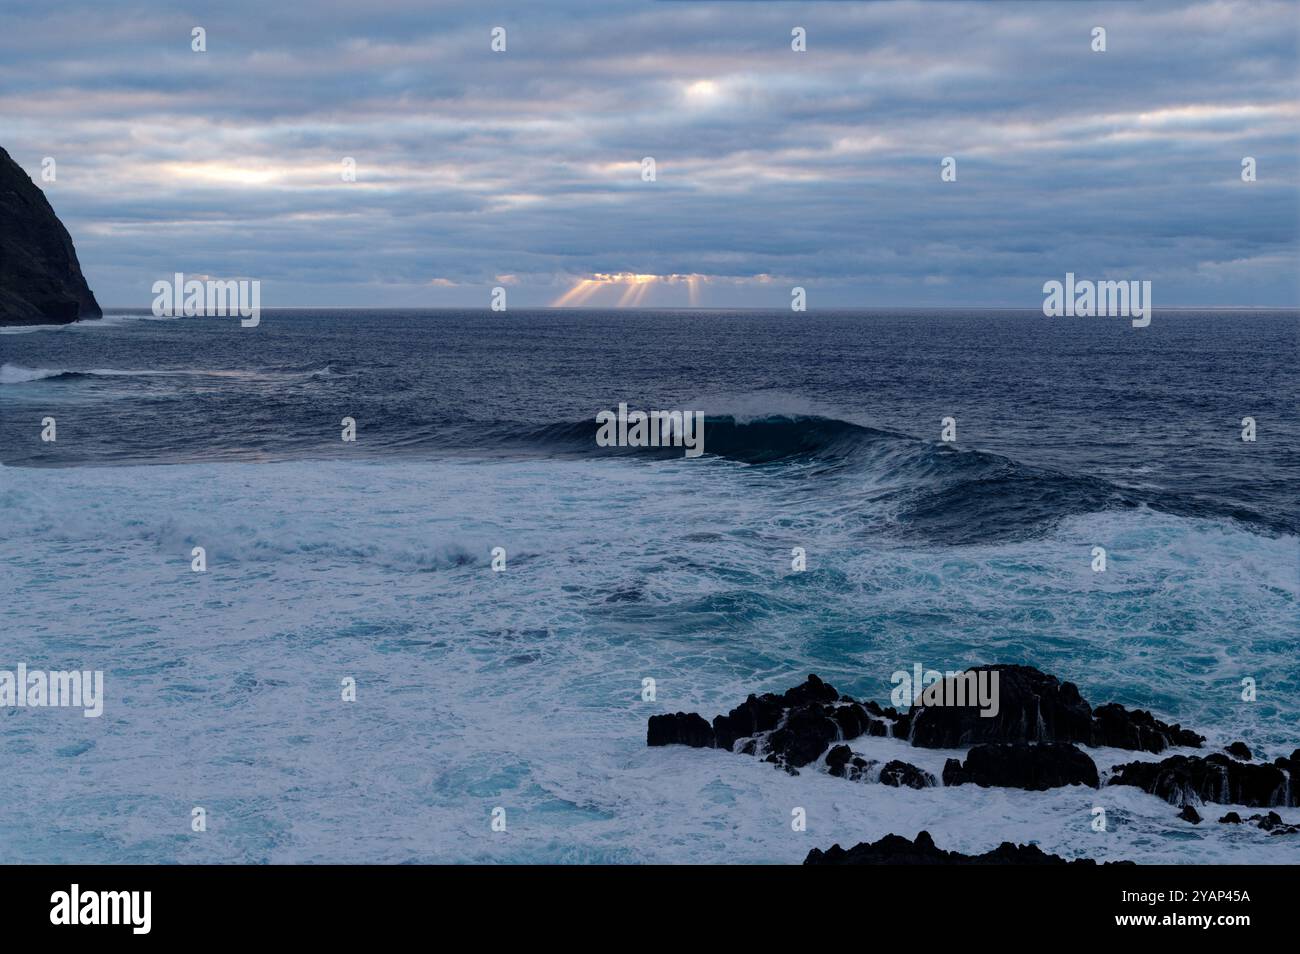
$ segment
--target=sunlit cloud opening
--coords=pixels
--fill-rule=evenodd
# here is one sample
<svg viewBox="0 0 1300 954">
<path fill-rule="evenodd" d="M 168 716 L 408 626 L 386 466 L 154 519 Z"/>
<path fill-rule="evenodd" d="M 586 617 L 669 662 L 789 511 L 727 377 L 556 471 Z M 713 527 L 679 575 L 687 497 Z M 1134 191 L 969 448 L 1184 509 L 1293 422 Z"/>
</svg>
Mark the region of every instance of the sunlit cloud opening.
<svg viewBox="0 0 1300 954">
<path fill-rule="evenodd" d="M 278 170 L 245 168 L 217 161 L 201 162 L 169 163 L 163 167 L 166 174 L 173 179 L 223 185 L 253 186 L 268 184 L 282 177 L 282 173 Z"/>
<path fill-rule="evenodd" d="M 696 274 L 657 274 L 628 273 L 595 273 L 589 278 L 582 279 L 571 288 L 552 302 L 550 307 L 579 307 L 589 304 L 596 304 L 593 300 L 605 292 L 618 292 L 618 297 L 611 307 L 624 308 L 634 308 L 643 304 L 652 288 L 658 286 L 685 285 L 690 306 L 698 306 L 700 302 L 700 285 L 708 280 L 707 276 Z"/>
<path fill-rule="evenodd" d="M 719 86 L 711 80 L 699 80 L 688 85 L 685 89 L 685 96 L 688 102 L 701 105 L 707 104 L 715 100 L 719 94 Z"/>
</svg>

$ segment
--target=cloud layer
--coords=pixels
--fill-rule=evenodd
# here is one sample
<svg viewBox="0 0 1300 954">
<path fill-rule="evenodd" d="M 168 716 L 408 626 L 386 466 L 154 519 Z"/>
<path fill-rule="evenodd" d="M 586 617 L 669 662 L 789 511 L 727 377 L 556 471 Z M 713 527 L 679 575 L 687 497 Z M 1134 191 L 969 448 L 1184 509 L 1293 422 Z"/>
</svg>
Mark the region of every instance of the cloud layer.
<svg viewBox="0 0 1300 954">
<path fill-rule="evenodd" d="M 153 281 L 176 273 L 261 279 L 264 305 L 486 306 L 492 286 L 506 285 L 512 307 L 549 304 L 788 307 L 791 285 L 807 287 L 810 307 L 965 305 L 1038 307 L 1043 282 L 1072 271 L 1083 277 L 1151 279 L 1156 305 L 1300 305 L 1300 92 L 1296 2 L 1086 3 L 943 2 L 853 3 L 661 2 L 433 3 L 398 0 L 212 3 L 184 11 L 110 0 L 52 5 L 22 1 L 0 11 L 0 142 L 39 182 L 42 158 L 56 159 L 57 181 L 40 183 L 73 233 L 87 277 L 104 305 L 147 305 Z M 957 182 L 940 181 L 942 157 L 957 159 Z M 1244 156 L 1257 159 L 1258 182 L 1240 181 Z M 791 50 L 792 27 L 807 29 L 807 53 Z M 190 50 L 193 27 L 206 29 L 207 53 Z M 1106 27 L 1107 52 L 1091 50 L 1093 27 Z M 506 28 L 506 52 L 489 49 L 494 26 Z M 356 182 L 342 181 L 343 157 L 356 159 Z M 642 180 L 642 157 L 655 158 L 656 181 Z"/>
</svg>

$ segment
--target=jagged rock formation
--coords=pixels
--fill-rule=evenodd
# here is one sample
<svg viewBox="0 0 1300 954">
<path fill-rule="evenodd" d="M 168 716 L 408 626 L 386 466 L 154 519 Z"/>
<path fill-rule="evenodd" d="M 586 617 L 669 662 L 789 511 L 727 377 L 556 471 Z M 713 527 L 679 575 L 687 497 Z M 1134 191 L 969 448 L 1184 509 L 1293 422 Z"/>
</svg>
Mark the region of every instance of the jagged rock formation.
<svg viewBox="0 0 1300 954">
<path fill-rule="evenodd" d="M 987 742 L 1066 742 L 1097 746 L 1107 746 L 1158 753 L 1171 746 L 1199 747 L 1205 739 L 1195 733 L 1161 721 L 1145 710 L 1130 711 L 1115 702 L 1093 709 L 1072 682 L 1063 682 L 1032 667 L 1019 665 L 997 665 L 970 669 L 961 674 L 997 673 L 998 714 L 988 718 L 975 706 L 913 706 L 908 715 L 912 745 L 929 748 L 957 748 Z"/>
<path fill-rule="evenodd" d="M 975 856 L 939 849 L 927 831 L 921 831 L 913 842 L 901 836 L 890 834 L 873 843 L 860 843 L 846 851 L 836 844 L 826 851 L 812 849 L 804 861 L 804 865 L 1072 865 L 1093 866 L 1097 863 L 1091 859 L 1079 859 L 1068 861 L 1058 856 L 1046 853 L 1034 845 L 1018 845 L 1005 841 L 995 849 Z M 1129 865 L 1133 862 L 1107 862 L 1113 864 Z"/>
<path fill-rule="evenodd" d="M 43 193 L 4 149 L 0 147 L 0 325 L 57 324 L 102 316 L 102 312 L 83 276 L 71 238 Z"/>
<path fill-rule="evenodd" d="M 691 747 L 716 747 L 714 731 L 708 722 L 696 713 L 678 713 L 650 716 L 647 734 L 647 742 L 648 746 L 683 745 Z"/>
<path fill-rule="evenodd" d="M 906 762 L 891 761 L 881 768 L 843 743 L 862 736 L 895 737 L 922 748 L 970 748 L 965 764 L 950 758 L 943 771 L 944 784 L 1018 787 L 1035 790 L 1073 784 L 1099 787 L 1098 767 L 1074 743 L 1159 753 L 1170 746 L 1200 747 L 1203 737 L 1176 724 L 1168 725 L 1144 710 L 1130 711 L 1113 702 L 1093 709 L 1074 684 L 1024 665 L 996 665 L 966 670 L 966 674 L 996 674 L 997 714 L 988 717 L 979 706 L 914 704 L 906 714 L 870 701 L 860 702 L 842 694 L 815 675 L 784 693 L 751 694 L 744 703 L 709 723 L 699 714 L 680 712 L 649 717 L 647 744 L 719 748 L 759 756 L 791 773 L 824 759 L 829 774 L 851 780 L 917 788 L 936 785 L 934 776 Z"/>
<path fill-rule="evenodd" d="M 1257 827 L 1273 835 L 1300 834 L 1300 825 L 1286 824 L 1277 813 L 1271 811 L 1266 815 L 1256 814 L 1248 817 L 1244 822 L 1237 812 L 1229 812 L 1219 819 L 1219 823 L 1240 824 L 1247 822 L 1255 823 Z"/>
<path fill-rule="evenodd" d="M 1250 761 L 1253 757 L 1251 751 L 1243 741 L 1237 741 L 1232 743 L 1225 748 L 1226 752 L 1235 758 L 1246 761 Z"/>
<path fill-rule="evenodd" d="M 1115 703 L 1093 708 L 1072 684 L 1028 666 L 988 666 L 965 672 L 998 673 L 996 714 L 986 718 L 977 706 L 916 704 L 907 713 L 846 697 L 814 675 L 785 693 L 750 694 L 744 703 L 710 722 L 697 714 L 680 712 L 649 717 L 647 744 L 718 748 L 760 757 L 794 775 L 811 764 L 845 780 L 921 789 L 937 785 L 936 777 L 907 762 L 869 760 L 844 743 L 863 736 L 891 737 L 918 747 L 968 748 L 964 761 L 947 758 L 942 773 L 942 784 L 1014 787 L 1037 792 L 1069 784 L 1098 788 L 1102 778 L 1093 760 L 1077 744 L 1159 753 L 1170 747 L 1201 747 L 1204 737 L 1177 724 L 1166 724 L 1145 710 L 1130 711 Z M 1253 755 L 1243 742 L 1235 742 L 1223 753 L 1115 765 L 1106 785 L 1133 785 L 1181 807 L 1179 818 L 1196 825 L 1204 820 L 1194 806 L 1206 801 L 1261 806 L 1300 806 L 1300 749 L 1271 763 L 1249 761 Z M 873 843 L 811 851 L 804 864 L 929 864 L 952 865 L 1017 864 L 1095 864 L 1090 859 L 1069 862 L 1033 847 L 1007 843 L 977 856 L 939 850 L 925 831 L 913 842 L 892 833 Z M 1273 835 L 1294 834 L 1300 830 L 1272 812 L 1248 819 Z M 1220 818 L 1223 823 L 1243 823 L 1235 811 Z M 945 691 L 938 699 L 971 699 Z"/>
<path fill-rule="evenodd" d="M 854 781 L 875 782 L 888 786 L 918 789 L 937 786 L 937 781 L 934 776 L 909 763 L 898 760 L 889 760 L 877 773 L 876 768 L 880 763 L 876 760 L 867 760 L 855 753 L 846 745 L 840 744 L 832 747 L 826 755 L 826 763 L 829 774 Z"/>
<path fill-rule="evenodd" d="M 1011 743 L 977 745 L 971 748 L 964 764 L 955 759 L 947 759 L 942 775 L 945 786 L 972 784 L 987 787 L 1015 787 L 1036 791 L 1076 784 L 1099 788 L 1098 770 L 1092 759 L 1071 743 L 1047 742 L 1032 744 L 1017 742 Z"/>
<path fill-rule="evenodd" d="M 1158 762 L 1134 762 L 1115 767 L 1109 785 L 1132 785 L 1176 805 L 1205 803 L 1236 804 L 1254 807 L 1300 807 L 1300 787 L 1295 781 L 1300 775 L 1300 748 L 1286 758 L 1278 758 L 1271 764 L 1240 762 L 1218 752 L 1202 757 L 1174 756 Z"/>
<path fill-rule="evenodd" d="M 781 694 L 750 695 L 744 703 L 709 723 L 696 713 L 667 714 L 650 717 L 647 732 L 647 745 L 685 744 L 696 747 L 716 747 L 762 757 L 792 773 L 819 759 L 833 743 L 865 735 L 887 736 L 900 716 L 895 710 L 883 708 L 873 702 L 861 703 L 839 693 L 815 675 L 810 675 L 806 682 Z"/>
<path fill-rule="evenodd" d="M 898 760 L 891 760 L 882 768 L 879 779 L 880 783 L 888 786 L 918 789 L 935 786 L 937 783 L 933 775 L 920 769 L 909 763 Z"/>
</svg>

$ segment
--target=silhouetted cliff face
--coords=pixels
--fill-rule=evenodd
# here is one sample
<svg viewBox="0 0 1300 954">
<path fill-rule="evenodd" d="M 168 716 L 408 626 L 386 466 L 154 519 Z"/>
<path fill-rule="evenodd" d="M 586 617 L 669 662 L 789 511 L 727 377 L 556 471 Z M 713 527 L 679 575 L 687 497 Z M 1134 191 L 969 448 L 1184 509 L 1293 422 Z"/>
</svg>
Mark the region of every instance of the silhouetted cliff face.
<svg viewBox="0 0 1300 954">
<path fill-rule="evenodd" d="M 68 323 L 80 319 L 102 317 L 102 312 L 83 276 L 71 238 L 42 192 L 4 150 L 0 147 L 0 325 Z"/>
</svg>

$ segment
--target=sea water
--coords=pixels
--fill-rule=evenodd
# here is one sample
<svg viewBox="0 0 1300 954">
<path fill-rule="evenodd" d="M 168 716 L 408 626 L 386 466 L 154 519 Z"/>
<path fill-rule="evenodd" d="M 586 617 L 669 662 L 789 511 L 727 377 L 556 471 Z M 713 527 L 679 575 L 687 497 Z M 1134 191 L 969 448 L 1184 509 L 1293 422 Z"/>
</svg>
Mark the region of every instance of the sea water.
<svg viewBox="0 0 1300 954">
<path fill-rule="evenodd" d="M 842 781 L 809 767 L 796 777 L 742 754 L 644 744 L 647 716 L 666 711 L 726 712 L 752 692 L 784 690 L 815 672 L 847 694 L 888 704 L 895 671 L 1023 662 L 1074 682 L 1094 705 L 1114 700 L 1202 732 L 1213 747 L 1241 738 L 1268 759 L 1299 746 L 1296 313 L 1160 312 L 1148 328 L 1027 313 L 485 312 L 263 312 L 261 323 L 124 314 L 58 328 L 0 330 L 0 668 L 104 671 L 103 716 L 87 720 L 79 709 L 0 709 L 0 862 L 799 862 L 810 849 L 928 830 L 942 848 L 982 852 L 1007 839 L 1071 857 L 1172 862 L 1297 863 L 1300 843 L 1246 826 L 1183 823 L 1174 807 L 1131 786 L 1030 792 L 969 786 L 914 791 Z M 620 405 L 705 412 L 705 452 L 596 446 L 596 413 Z M 901 758 L 937 775 L 953 752 L 913 749 L 897 739 L 853 740 L 866 758 Z M 1099 768 L 1153 755 L 1090 748 Z M 1258 441 L 1241 441 L 1242 417 L 1257 419 Z M 956 419 L 957 442 L 940 441 L 942 418 Z M 40 441 L 44 417 L 57 419 L 57 441 Z M 356 442 L 340 440 L 342 417 L 356 420 Z M 806 809 L 807 831 L 791 830 L 792 808 Z M 1107 549 L 1106 572 L 1091 569 L 1094 546 Z M 191 831 L 193 808 L 205 809 L 207 832 Z M 1107 808 L 1107 832 L 1092 828 L 1095 806 Z M 193 548 L 205 548 L 206 572 L 191 570 Z M 1244 678 L 1258 684 L 1256 702 L 1241 701 Z M 355 679 L 356 702 L 341 701 L 343 679 Z"/>
</svg>

